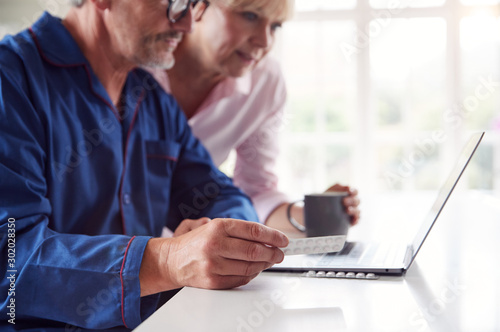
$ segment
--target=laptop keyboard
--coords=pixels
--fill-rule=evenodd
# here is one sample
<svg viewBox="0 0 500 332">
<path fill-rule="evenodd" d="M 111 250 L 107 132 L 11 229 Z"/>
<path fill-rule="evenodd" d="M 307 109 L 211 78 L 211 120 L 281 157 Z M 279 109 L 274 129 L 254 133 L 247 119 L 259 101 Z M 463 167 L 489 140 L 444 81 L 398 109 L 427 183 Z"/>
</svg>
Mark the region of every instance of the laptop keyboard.
<svg viewBox="0 0 500 332">
<path fill-rule="evenodd" d="M 346 242 L 344 248 L 340 252 L 336 253 L 330 253 L 323 256 L 317 264 L 317 266 L 329 266 L 333 260 L 338 264 L 348 264 L 353 263 L 357 263 L 362 254 L 364 250 L 364 246 L 358 243 L 352 242 Z"/>
<path fill-rule="evenodd" d="M 354 242 L 346 242 L 345 246 L 340 252 L 327 254 L 323 256 L 317 264 L 318 267 L 326 267 L 331 265 L 335 261 L 335 266 L 344 265 L 361 265 L 381 266 L 393 263 L 399 254 L 398 250 L 394 250 L 398 244 L 392 243 L 369 244 L 367 247 L 363 244 Z"/>
</svg>

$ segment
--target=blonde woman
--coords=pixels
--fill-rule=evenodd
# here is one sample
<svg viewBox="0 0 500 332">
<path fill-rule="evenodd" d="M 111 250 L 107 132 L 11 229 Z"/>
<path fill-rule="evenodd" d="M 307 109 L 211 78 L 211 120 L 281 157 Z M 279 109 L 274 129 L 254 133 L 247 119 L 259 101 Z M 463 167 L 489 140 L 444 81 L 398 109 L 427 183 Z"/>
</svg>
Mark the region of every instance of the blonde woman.
<svg viewBox="0 0 500 332">
<path fill-rule="evenodd" d="M 273 46 L 277 32 L 293 12 L 293 0 L 214 0 L 206 10 L 202 18 L 194 24 L 192 32 L 184 36 L 175 53 L 177 63 L 169 71 L 157 70 L 153 74 L 166 91 L 174 95 L 188 119 L 194 133 L 203 143 L 210 153 L 214 162 L 218 166 L 226 160 L 231 150 L 235 149 L 237 157 L 234 172 L 234 181 L 252 200 L 261 221 L 269 226 L 286 231 L 292 230 L 285 213 L 289 200 L 286 195 L 278 190 L 278 178 L 273 168 L 278 154 L 278 131 L 282 120 L 286 94 L 284 79 L 276 61 L 267 56 Z M 350 216 L 352 225 L 358 222 L 359 216 L 357 192 L 346 186 L 336 185 L 327 190 L 334 191 L 349 191 L 350 195 L 343 201 Z M 294 206 L 292 213 L 297 220 L 301 220 L 302 209 Z"/>
</svg>

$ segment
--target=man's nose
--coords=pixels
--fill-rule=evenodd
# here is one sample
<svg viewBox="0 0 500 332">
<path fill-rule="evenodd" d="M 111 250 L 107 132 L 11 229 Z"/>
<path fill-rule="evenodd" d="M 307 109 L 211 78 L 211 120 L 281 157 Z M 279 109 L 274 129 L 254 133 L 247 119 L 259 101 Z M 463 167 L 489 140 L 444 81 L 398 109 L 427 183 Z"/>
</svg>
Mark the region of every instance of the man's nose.
<svg viewBox="0 0 500 332">
<path fill-rule="evenodd" d="M 185 33 L 189 33 L 191 32 L 193 28 L 193 23 L 192 8 L 189 4 L 189 8 L 185 15 L 179 20 L 174 23 L 170 22 L 171 27 L 178 31 Z"/>
</svg>

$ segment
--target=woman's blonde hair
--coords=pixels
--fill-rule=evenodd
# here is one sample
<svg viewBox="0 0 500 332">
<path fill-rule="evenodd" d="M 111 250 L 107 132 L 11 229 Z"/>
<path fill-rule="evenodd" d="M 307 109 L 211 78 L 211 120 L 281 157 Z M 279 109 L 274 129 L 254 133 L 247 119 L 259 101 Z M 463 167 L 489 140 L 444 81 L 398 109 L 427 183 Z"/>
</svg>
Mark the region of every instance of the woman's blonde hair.
<svg viewBox="0 0 500 332">
<path fill-rule="evenodd" d="M 283 21 L 287 20 L 291 18 L 294 10 L 294 0 L 214 0 L 230 8 L 255 11 L 267 17 L 272 17 L 277 19 Z"/>
</svg>

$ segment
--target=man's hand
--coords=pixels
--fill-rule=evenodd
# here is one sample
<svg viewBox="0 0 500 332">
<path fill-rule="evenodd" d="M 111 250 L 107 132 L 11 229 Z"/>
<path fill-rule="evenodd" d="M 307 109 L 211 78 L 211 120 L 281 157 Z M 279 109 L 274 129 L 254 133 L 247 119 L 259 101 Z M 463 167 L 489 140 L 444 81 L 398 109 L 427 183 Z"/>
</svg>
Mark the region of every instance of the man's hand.
<svg viewBox="0 0 500 332">
<path fill-rule="evenodd" d="M 339 184 L 335 184 L 326 190 L 326 192 L 348 192 L 348 196 L 343 199 L 343 203 L 347 213 L 351 216 L 350 222 L 352 227 L 358 223 L 360 216 L 360 211 L 358 207 L 360 202 L 358 196 L 358 191 L 348 186 L 344 186 Z"/>
<path fill-rule="evenodd" d="M 285 235 L 278 231 L 257 223 L 232 219 L 214 219 L 182 235 L 172 238 L 156 238 L 149 241 L 144 254 L 140 272 L 141 297 L 163 291 L 187 286 L 211 289 L 225 289 L 245 285 L 262 271 L 283 260 L 284 256 L 282 251 L 277 247 L 284 247 L 288 245 L 288 239 Z"/>
</svg>

